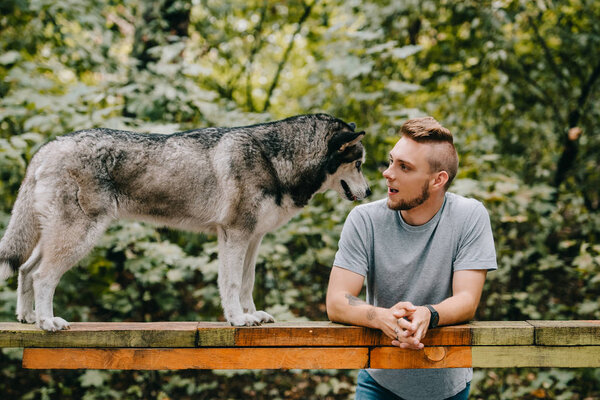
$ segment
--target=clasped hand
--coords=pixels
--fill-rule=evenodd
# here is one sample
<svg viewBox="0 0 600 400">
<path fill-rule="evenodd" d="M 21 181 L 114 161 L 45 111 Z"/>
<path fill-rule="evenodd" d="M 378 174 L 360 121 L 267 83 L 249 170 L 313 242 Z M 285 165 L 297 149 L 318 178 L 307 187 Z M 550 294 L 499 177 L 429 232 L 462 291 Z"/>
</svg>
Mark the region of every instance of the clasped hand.
<svg viewBox="0 0 600 400">
<path fill-rule="evenodd" d="M 407 349 L 413 349 L 418 350 L 425 347 L 421 341 L 426 335 L 430 321 L 431 313 L 426 307 L 416 306 L 409 302 L 400 302 L 388 309 L 381 309 L 380 317 L 380 328 L 386 335 L 392 339 L 392 345 Z"/>
</svg>

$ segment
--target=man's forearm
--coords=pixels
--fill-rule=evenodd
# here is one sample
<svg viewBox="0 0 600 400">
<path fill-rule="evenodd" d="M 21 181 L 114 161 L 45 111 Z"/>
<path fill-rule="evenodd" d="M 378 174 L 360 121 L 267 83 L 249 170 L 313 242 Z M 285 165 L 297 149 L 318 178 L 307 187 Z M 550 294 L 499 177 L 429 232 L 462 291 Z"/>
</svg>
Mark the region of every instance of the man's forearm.
<svg viewBox="0 0 600 400">
<path fill-rule="evenodd" d="M 339 293 L 327 299 L 327 308 L 328 316 L 331 321 L 363 326 L 374 328 L 378 328 L 377 319 L 377 307 L 370 305 L 363 300 L 349 293 Z"/>
<path fill-rule="evenodd" d="M 439 314 L 439 325 L 451 325 L 466 322 L 473 319 L 478 305 L 479 299 L 474 299 L 469 293 L 460 293 L 449 298 L 438 304 L 433 306 Z"/>
</svg>

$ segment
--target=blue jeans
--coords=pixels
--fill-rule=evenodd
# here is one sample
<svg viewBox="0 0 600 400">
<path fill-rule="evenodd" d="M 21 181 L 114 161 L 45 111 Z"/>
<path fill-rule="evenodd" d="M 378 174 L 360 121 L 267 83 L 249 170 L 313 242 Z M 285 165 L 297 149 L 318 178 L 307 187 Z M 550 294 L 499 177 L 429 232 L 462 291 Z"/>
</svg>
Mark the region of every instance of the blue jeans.
<svg viewBox="0 0 600 400">
<path fill-rule="evenodd" d="M 358 375 L 356 392 L 355 396 L 355 400 L 404 400 L 387 389 L 378 384 L 365 370 L 360 370 Z M 470 382 L 468 382 L 465 389 L 453 396 L 445 400 L 467 400 L 470 388 Z"/>
</svg>

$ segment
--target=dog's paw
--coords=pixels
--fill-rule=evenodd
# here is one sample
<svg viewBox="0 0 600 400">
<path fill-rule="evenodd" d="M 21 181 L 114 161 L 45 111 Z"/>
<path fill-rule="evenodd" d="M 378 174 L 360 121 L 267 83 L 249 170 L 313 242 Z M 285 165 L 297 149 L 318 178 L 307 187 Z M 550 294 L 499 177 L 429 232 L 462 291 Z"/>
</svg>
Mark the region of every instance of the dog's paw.
<svg viewBox="0 0 600 400">
<path fill-rule="evenodd" d="M 54 317 L 52 318 L 44 319 L 38 322 L 38 327 L 46 331 L 56 332 L 55 331 L 70 329 L 69 323 L 65 320 L 59 317 Z"/>
<path fill-rule="evenodd" d="M 270 323 L 275 322 L 275 321 L 274 317 L 264 311 L 255 311 L 255 312 L 251 314 L 253 315 L 262 323 Z"/>
<path fill-rule="evenodd" d="M 234 316 L 229 319 L 230 324 L 234 326 L 253 326 L 260 325 L 261 322 L 259 318 L 258 318 L 252 314 L 245 313 L 237 316 Z"/>
<path fill-rule="evenodd" d="M 34 311 L 33 310 L 31 311 L 17 314 L 17 320 L 22 323 L 27 323 L 31 324 L 36 322 L 36 316 Z"/>
</svg>

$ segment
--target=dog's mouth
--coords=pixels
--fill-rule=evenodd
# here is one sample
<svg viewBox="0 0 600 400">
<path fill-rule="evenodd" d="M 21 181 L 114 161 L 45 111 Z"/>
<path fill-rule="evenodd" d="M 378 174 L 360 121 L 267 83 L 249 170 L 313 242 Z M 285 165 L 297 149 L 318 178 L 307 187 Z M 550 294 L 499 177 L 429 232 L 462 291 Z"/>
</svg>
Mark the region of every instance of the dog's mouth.
<svg viewBox="0 0 600 400">
<path fill-rule="evenodd" d="M 345 181 L 343 180 L 341 180 L 341 185 L 344 190 L 346 198 L 351 201 L 356 201 L 357 199 L 357 198 L 351 191 L 349 187 Z"/>
</svg>

